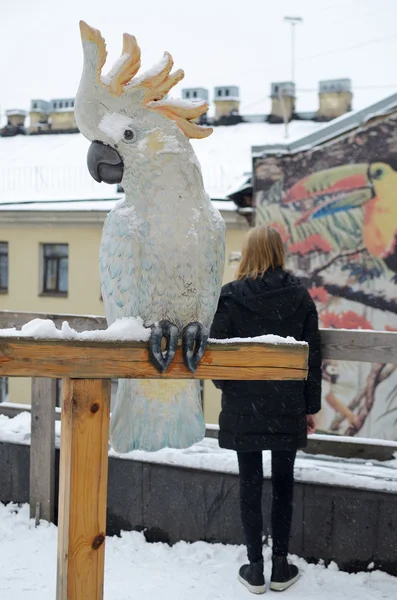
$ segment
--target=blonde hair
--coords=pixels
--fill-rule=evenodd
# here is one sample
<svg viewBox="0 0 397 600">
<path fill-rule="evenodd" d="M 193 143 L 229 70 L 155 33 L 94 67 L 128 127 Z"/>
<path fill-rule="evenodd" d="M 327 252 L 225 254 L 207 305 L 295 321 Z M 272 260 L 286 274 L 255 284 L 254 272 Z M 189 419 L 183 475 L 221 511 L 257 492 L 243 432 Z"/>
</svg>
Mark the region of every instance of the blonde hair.
<svg viewBox="0 0 397 600">
<path fill-rule="evenodd" d="M 237 270 L 236 278 L 241 279 L 249 277 L 255 279 L 262 275 L 269 269 L 284 268 L 285 264 L 285 250 L 280 233 L 275 228 L 264 225 L 252 228 L 246 238 L 242 251 L 241 261 Z"/>
</svg>

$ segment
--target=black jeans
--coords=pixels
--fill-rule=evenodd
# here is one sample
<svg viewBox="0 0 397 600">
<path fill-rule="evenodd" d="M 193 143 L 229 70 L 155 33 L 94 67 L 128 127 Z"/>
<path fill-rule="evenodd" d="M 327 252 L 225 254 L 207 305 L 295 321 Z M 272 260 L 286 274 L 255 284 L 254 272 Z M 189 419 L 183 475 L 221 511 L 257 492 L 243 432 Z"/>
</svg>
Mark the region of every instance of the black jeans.
<svg viewBox="0 0 397 600">
<path fill-rule="evenodd" d="M 262 452 L 237 452 L 240 476 L 240 500 L 241 518 L 246 541 L 249 562 L 256 562 L 262 559 L 262 539 L 263 529 L 262 506 L 263 471 Z M 273 556 L 287 557 L 288 551 L 293 505 L 294 465 L 297 451 L 290 452 L 286 451 L 272 451 L 272 474 L 273 496 L 271 519 L 273 543 Z"/>
</svg>

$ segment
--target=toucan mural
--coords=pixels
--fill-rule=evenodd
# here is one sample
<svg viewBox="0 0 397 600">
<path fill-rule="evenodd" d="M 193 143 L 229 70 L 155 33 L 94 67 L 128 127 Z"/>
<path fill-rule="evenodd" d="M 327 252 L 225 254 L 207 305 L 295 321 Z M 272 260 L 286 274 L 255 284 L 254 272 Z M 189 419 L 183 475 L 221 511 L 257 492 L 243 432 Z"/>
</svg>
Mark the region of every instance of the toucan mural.
<svg viewBox="0 0 397 600">
<path fill-rule="evenodd" d="M 306 177 L 295 184 L 286 194 L 283 200 L 283 205 L 293 205 L 303 212 L 296 225 L 340 212 L 346 212 L 358 207 L 363 207 L 363 216 L 362 235 L 364 246 L 372 256 L 382 259 L 391 270 L 397 273 L 397 250 L 396 246 L 397 228 L 397 172 L 386 162 L 378 162 L 371 164 L 348 164 L 315 173 Z"/>
<path fill-rule="evenodd" d="M 268 155 L 254 159 L 254 186 L 257 224 L 265 222 L 279 229 L 288 250 L 290 268 L 301 277 L 318 305 L 321 327 L 397 331 L 397 111 L 373 120 L 356 130 L 325 144 L 289 155 Z M 389 365 L 327 361 L 324 365 L 324 400 L 319 426 L 322 431 L 336 434 L 397 440 L 397 366 Z"/>
</svg>

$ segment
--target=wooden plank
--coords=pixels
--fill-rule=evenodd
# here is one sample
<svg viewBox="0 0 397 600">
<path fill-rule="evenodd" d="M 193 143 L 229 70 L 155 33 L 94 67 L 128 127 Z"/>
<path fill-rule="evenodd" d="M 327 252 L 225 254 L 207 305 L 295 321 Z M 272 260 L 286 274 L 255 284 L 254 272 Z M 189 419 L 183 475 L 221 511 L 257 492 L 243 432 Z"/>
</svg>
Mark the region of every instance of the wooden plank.
<svg viewBox="0 0 397 600">
<path fill-rule="evenodd" d="M 33 378 L 32 383 L 31 431 L 30 468 L 30 517 L 35 519 L 37 503 L 39 507 L 39 518 L 53 523 L 55 514 L 54 508 L 55 472 L 55 416 L 56 394 L 56 379 Z"/>
<path fill-rule="evenodd" d="M 206 352 L 195 374 L 190 373 L 184 365 L 180 347 L 167 373 L 161 375 L 148 360 L 148 344 L 135 342 L 104 342 L 52 340 L 40 340 L 29 338 L 0 338 L 0 376 L 44 377 L 59 378 L 67 377 L 80 378 L 98 378 L 115 379 L 119 378 L 168 379 L 179 379 L 194 378 L 198 379 L 263 380 L 278 380 L 305 379 L 307 374 L 308 347 L 304 345 L 283 344 L 273 345 L 248 343 L 236 344 L 209 344 Z"/>
<path fill-rule="evenodd" d="M 0 403 L 0 415 L 3 415 L 12 418 L 24 412 L 31 412 L 31 405 L 27 404 L 7 403 Z M 55 417 L 54 417 L 56 421 L 61 419 L 60 409 L 55 410 Z"/>
<path fill-rule="evenodd" d="M 303 452 L 310 455 L 328 455 L 341 458 L 369 460 L 388 461 L 394 458 L 396 451 L 396 447 L 391 445 L 377 444 L 375 439 L 372 443 L 368 441 L 359 442 L 355 437 L 356 442 L 340 441 L 336 435 L 334 440 L 327 440 L 321 439 L 311 436 L 308 441 L 307 447 L 303 449 Z"/>
<path fill-rule="evenodd" d="M 110 409 L 110 396 L 111 382 L 107 380 L 83 380 L 69 379 L 63 381 L 63 398 L 61 440 L 58 534 L 57 587 L 57 600 L 102 600 L 103 596 L 105 539 L 106 533 L 106 512 L 108 469 L 108 440 Z"/>
<path fill-rule="evenodd" d="M 312 455 L 325 455 L 344 458 L 358 458 L 368 460 L 372 460 L 387 461 L 392 459 L 396 452 L 396 447 L 391 441 L 390 446 L 382 440 L 379 444 L 375 439 L 370 442 L 367 440 L 361 442 L 356 437 L 354 441 L 349 442 L 346 438 L 340 439 L 340 436 L 333 436 L 334 439 L 323 439 L 322 435 L 313 434 L 308 439 L 308 444 L 306 448 L 302 449 L 304 453 Z M 207 425 L 205 437 L 218 440 L 219 435 L 219 426 Z"/>
<path fill-rule="evenodd" d="M 351 442 L 341 439 L 336 434 L 332 440 L 325 440 L 320 436 L 315 434 L 310 437 L 307 448 L 303 451 L 309 454 L 321 454 L 351 458 L 362 458 L 382 461 L 391 459 L 396 452 L 396 448 L 393 443 L 385 444 L 383 440 L 379 444 L 375 439 L 370 442 L 366 440 L 360 443 L 357 437 Z M 25 411 L 30 411 L 30 404 L 22 408 L 20 404 L 12 408 L 12 406 L 0 404 L 0 415 L 3 414 L 11 418 Z M 208 425 L 206 431 L 206 438 L 218 439 L 219 429 L 215 426 Z M 55 418 L 59 421 L 60 415 L 57 411 Z"/>
<path fill-rule="evenodd" d="M 365 362 L 389 363 L 393 364 L 397 363 L 397 333 L 393 332 L 387 332 L 350 330 L 333 330 L 323 329 L 321 332 L 323 358 L 339 360 Z"/>
<path fill-rule="evenodd" d="M 321 333 L 324 358 L 329 359 L 364 362 L 395 363 L 397 354 L 397 333 L 380 331 L 342 330 L 322 329 Z M 57 327 L 61 327 L 63 321 L 68 321 L 71 327 L 78 331 L 101 329 L 107 329 L 106 321 L 104 317 L 97 316 L 60 314 L 34 313 L 5 311 L 0 311 L 0 328 L 20 327 L 34 318 L 48 319 L 53 320 Z"/>
</svg>

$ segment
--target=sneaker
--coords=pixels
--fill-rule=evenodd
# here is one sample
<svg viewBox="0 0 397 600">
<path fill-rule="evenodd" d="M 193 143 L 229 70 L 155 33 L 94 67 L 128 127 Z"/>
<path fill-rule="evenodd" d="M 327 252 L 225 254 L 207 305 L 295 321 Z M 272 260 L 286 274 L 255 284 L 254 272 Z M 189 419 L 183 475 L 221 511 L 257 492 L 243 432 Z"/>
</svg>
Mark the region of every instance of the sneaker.
<svg viewBox="0 0 397 600">
<path fill-rule="evenodd" d="M 266 591 L 264 575 L 264 564 L 263 560 L 261 561 L 244 565 L 240 568 L 238 580 L 252 593 L 257 594 L 262 594 Z"/>
<path fill-rule="evenodd" d="M 299 578 L 299 569 L 294 565 L 290 565 L 285 557 L 273 557 L 273 565 L 271 578 L 270 589 L 274 591 L 283 591 L 287 589 L 295 583 L 296 583 Z"/>
</svg>

